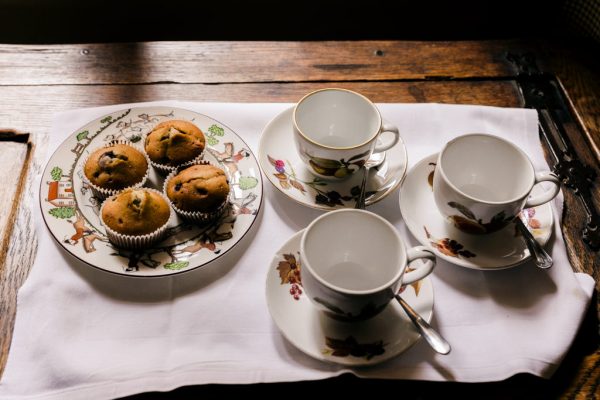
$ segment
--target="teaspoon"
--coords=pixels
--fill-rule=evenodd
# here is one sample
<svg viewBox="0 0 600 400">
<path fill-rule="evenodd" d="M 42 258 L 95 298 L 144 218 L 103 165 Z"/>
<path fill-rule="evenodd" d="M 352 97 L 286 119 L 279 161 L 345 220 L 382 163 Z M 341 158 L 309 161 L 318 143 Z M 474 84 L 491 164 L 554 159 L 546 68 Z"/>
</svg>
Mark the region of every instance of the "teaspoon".
<svg viewBox="0 0 600 400">
<path fill-rule="evenodd" d="M 403 300 L 399 294 L 396 294 L 395 297 L 420 333 L 430 346 L 437 352 L 444 355 L 450 353 L 451 347 L 449 343 L 435 330 L 417 313 Z"/>
<path fill-rule="evenodd" d="M 378 166 L 382 164 L 385 160 L 386 156 L 386 152 L 382 151 L 383 152 L 373 153 L 363 166 L 363 178 L 361 183 L 359 195 L 357 198 L 355 205 L 355 209 L 365 209 L 366 205 L 365 203 L 366 191 L 366 185 L 369 174 L 370 168 Z"/>
<path fill-rule="evenodd" d="M 524 239 L 528 249 L 530 253 L 534 260 L 535 265 L 540 268 L 545 269 L 550 268 L 553 264 L 553 260 L 551 257 L 535 239 L 523 222 L 520 217 L 515 217 L 515 223 L 520 232 Z"/>
</svg>

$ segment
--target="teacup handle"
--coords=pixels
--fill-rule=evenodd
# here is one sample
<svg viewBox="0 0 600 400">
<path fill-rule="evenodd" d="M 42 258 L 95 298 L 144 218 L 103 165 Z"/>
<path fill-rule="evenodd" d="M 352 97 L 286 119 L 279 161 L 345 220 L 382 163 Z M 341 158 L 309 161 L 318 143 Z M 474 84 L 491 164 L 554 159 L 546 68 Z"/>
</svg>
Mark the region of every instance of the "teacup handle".
<svg viewBox="0 0 600 400">
<path fill-rule="evenodd" d="M 429 260 L 423 263 L 422 263 L 415 269 L 409 272 L 407 272 L 403 275 L 402 284 L 405 285 L 413 283 L 426 277 L 432 272 L 436 264 L 436 257 L 432 251 L 423 246 L 416 246 L 416 247 L 409 249 L 407 253 L 407 263 L 409 264 L 413 261 L 420 259 Z"/>
<path fill-rule="evenodd" d="M 550 172 L 545 172 L 541 173 L 535 173 L 535 184 L 545 181 L 551 182 L 554 184 L 552 189 L 548 190 L 541 194 L 528 199 L 525 204 L 525 208 L 529 208 L 537 206 L 546 203 L 554 198 L 559 193 L 560 189 L 560 181 L 558 177 L 554 174 Z"/>
<path fill-rule="evenodd" d="M 376 146 L 373 152 L 378 153 L 389 149 L 397 144 L 399 140 L 399 131 L 397 127 L 389 123 L 383 122 L 382 127 L 381 134 L 380 132 L 379 137 L 387 132 L 394 134 L 393 140 L 389 143 L 383 143 Z"/>
</svg>

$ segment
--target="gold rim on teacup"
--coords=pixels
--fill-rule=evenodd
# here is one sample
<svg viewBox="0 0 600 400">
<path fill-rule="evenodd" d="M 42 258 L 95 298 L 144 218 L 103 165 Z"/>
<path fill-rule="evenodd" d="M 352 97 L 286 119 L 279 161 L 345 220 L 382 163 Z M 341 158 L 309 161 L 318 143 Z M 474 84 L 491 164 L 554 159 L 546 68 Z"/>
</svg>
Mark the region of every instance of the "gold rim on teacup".
<svg viewBox="0 0 600 400">
<path fill-rule="evenodd" d="M 302 97 L 296 104 L 293 109 L 292 121 L 294 126 L 302 136 L 305 139 L 315 145 L 326 149 L 339 150 L 349 150 L 363 146 L 370 142 L 378 136 L 383 122 L 380 112 L 373 102 L 363 95 L 357 92 L 347 89 L 331 87 L 333 88 L 325 88 L 313 91 Z M 376 112 L 379 121 L 378 128 L 371 134 L 370 134 L 368 139 L 361 143 L 350 146 L 331 146 L 320 143 L 310 138 L 299 126 L 297 120 L 297 110 L 299 105 L 305 100 L 311 96 L 323 91 L 340 91 L 347 92 L 360 97 Z"/>
</svg>

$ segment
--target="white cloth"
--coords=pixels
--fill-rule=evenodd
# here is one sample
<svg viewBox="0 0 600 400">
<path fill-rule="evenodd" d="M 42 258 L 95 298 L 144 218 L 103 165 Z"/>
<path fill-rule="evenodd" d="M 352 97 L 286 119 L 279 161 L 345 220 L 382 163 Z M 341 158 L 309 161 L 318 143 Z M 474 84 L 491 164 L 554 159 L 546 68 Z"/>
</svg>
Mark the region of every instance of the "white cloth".
<svg viewBox="0 0 600 400">
<path fill-rule="evenodd" d="M 147 391 L 166 391 L 183 385 L 213 383 L 243 383 L 312 380 L 339 375 L 349 369 L 313 360 L 286 342 L 270 318 L 265 299 L 265 277 L 274 252 L 293 234 L 321 214 L 285 198 L 265 180 L 265 199 L 260 218 L 248 240 L 218 262 L 192 272 L 163 279 L 136 279 L 108 274 L 83 265 L 64 252 L 49 235 L 37 210 L 38 254 L 30 276 L 19 292 L 17 317 L 8 364 L 0 384 L 0 399 L 112 398 Z M 440 261 L 432 277 L 435 299 L 433 324 L 453 346 L 450 356 L 437 355 L 422 340 L 399 357 L 382 365 L 352 372 L 364 377 L 475 382 L 501 380 L 522 371 L 548 378 L 560 363 L 571 343 L 589 303 L 595 282 L 590 276 L 572 273 L 557 223 L 550 248 L 556 264 L 545 272 L 528 263 L 509 270 L 484 272 L 466 269 Z M 538 137 L 536 112 L 531 110 L 431 104 L 380 104 L 383 117 L 398 126 L 408 149 L 410 167 L 422 158 L 439 150 L 451 137 L 470 132 L 485 132 L 511 139 L 530 155 L 538 170 L 547 170 Z M 222 121 L 242 136 L 256 154 L 261 131 L 266 123 L 289 104 L 210 104 L 174 102 L 154 102 L 194 110 Z M 55 118 L 50 137 L 49 155 L 67 136 L 88 121 L 125 106 L 114 106 L 63 112 Z M 416 243 L 401 221 L 397 191 L 369 209 L 389 219 L 412 244 Z"/>
</svg>

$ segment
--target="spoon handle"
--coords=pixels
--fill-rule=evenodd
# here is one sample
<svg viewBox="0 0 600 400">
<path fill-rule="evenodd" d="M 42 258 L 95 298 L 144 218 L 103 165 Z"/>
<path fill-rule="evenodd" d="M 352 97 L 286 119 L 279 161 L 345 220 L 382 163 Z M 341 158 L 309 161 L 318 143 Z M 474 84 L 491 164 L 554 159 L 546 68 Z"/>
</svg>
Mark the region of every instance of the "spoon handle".
<svg viewBox="0 0 600 400">
<path fill-rule="evenodd" d="M 544 269 L 550 268 L 553 264 L 553 260 L 551 257 L 535 239 L 531 233 L 524 224 L 520 217 L 515 217 L 515 223 L 517 227 L 522 235 L 529 251 L 532 256 L 537 267 Z"/>
<path fill-rule="evenodd" d="M 363 177 L 361 185 L 359 194 L 355 204 L 355 209 L 365 209 L 366 207 L 365 203 L 366 191 L 366 185 L 367 179 L 369 172 L 369 168 L 367 167 L 363 167 Z"/>
<path fill-rule="evenodd" d="M 449 343 L 436 331 L 418 314 L 405 302 L 399 294 L 396 294 L 395 297 L 418 330 L 433 349 L 437 352 L 444 355 L 450 353 L 451 347 Z"/>
</svg>

